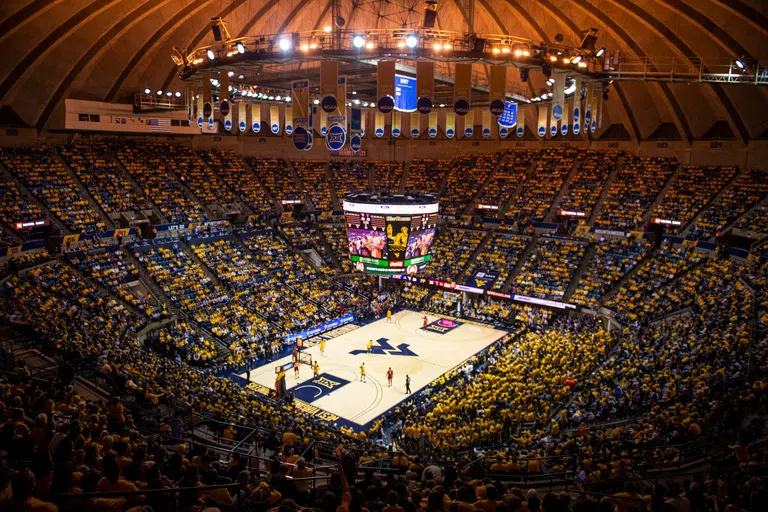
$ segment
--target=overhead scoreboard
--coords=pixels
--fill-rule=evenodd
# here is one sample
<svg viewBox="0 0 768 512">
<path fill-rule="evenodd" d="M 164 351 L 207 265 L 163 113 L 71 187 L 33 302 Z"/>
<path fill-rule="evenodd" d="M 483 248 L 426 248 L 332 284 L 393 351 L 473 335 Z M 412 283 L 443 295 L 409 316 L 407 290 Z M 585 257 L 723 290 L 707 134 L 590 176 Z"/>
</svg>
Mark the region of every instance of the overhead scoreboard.
<svg viewBox="0 0 768 512">
<path fill-rule="evenodd" d="M 355 263 L 355 271 L 381 275 L 414 274 L 424 270 L 427 263 L 432 259 L 431 247 L 435 237 L 439 205 L 435 196 L 426 194 L 403 194 L 383 195 L 363 193 L 349 193 L 343 202 L 349 248 L 349 259 Z"/>
</svg>

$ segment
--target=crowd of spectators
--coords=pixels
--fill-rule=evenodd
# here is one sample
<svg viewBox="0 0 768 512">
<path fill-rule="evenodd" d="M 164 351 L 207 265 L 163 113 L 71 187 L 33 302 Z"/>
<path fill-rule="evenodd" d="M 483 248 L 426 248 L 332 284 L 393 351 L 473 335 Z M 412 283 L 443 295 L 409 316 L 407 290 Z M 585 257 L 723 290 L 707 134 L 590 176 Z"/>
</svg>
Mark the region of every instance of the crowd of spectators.
<svg viewBox="0 0 768 512">
<path fill-rule="evenodd" d="M 748 170 L 740 173 L 732 185 L 718 200 L 713 202 L 699 214 L 687 231 L 686 238 L 697 240 L 707 240 L 712 238 L 737 219 L 753 206 L 762 200 L 768 193 L 768 172 L 761 170 Z"/>
<path fill-rule="evenodd" d="M 442 214 L 457 216 L 462 214 L 475 194 L 494 170 L 503 154 L 499 153 L 484 155 L 472 155 L 462 156 L 452 161 L 447 181 L 440 199 Z"/>
<path fill-rule="evenodd" d="M 668 299 L 664 285 L 674 280 L 682 274 L 702 263 L 705 257 L 700 251 L 683 244 L 676 246 L 670 242 L 664 241 L 660 250 L 654 253 L 632 278 L 625 282 L 615 295 L 606 302 L 606 307 L 618 313 L 621 319 L 634 323 L 647 314 L 656 312 L 663 303 Z"/>
<path fill-rule="evenodd" d="M 375 190 L 383 187 L 392 193 L 400 192 L 403 182 L 404 169 L 405 165 L 404 163 L 378 161 L 373 163 L 374 169 L 374 180 Z"/>
<path fill-rule="evenodd" d="M 597 306 L 605 293 L 611 289 L 649 254 L 652 248 L 652 242 L 642 238 L 631 237 L 627 238 L 613 239 L 601 239 L 595 246 L 595 253 L 586 268 L 571 299 L 575 303 L 587 306 Z"/>
<path fill-rule="evenodd" d="M 519 184 L 526 180 L 532 162 L 537 152 L 530 150 L 522 151 L 508 151 L 504 157 L 497 170 L 480 191 L 475 201 L 475 205 L 494 206 L 498 209 L 482 209 L 482 215 L 490 217 L 498 217 L 507 202 L 513 195 Z"/>
<path fill-rule="evenodd" d="M 346 226 L 342 224 L 332 224 L 324 223 L 318 225 L 318 227 L 327 241 L 335 258 L 341 267 L 343 273 L 349 273 L 353 271 L 354 267 L 353 263 L 349 258 L 349 245 Z"/>
<path fill-rule="evenodd" d="M 586 154 L 574 176 L 565 194 L 557 205 L 558 209 L 585 213 L 588 219 L 592 210 L 595 206 L 611 173 L 613 172 L 622 153 L 617 151 L 595 151 L 589 150 Z"/>
<path fill-rule="evenodd" d="M 44 216 L 39 207 L 34 203 L 26 199 L 13 181 L 0 174 L 0 221 L 10 226 L 12 226 L 19 222 L 42 219 Z"/>
<path fill-rule="evenodd" d="M 443 182 L 450 171 L 452 164 L 451 160 L 414 159 L 409 166 L 407 173 L 405 191 L 416 191 L 426 193 L 437 193 L 441 190 Z"/>
<path fill-rule="evenodd" d="M 307 249 L 314 249 L 320 260 L 320 270 L 323 274 L 328 275 L 334 274 L 335 270 L 331 264 L 331 256 L 328 256 L 325 247 L 324 238 L 318 226 L 307 223 L 292 223 L 281 225 L 280 230 L 292 246 L 300 250 Z"/>
<path fill-rule="evenodd" d="M 530 241 L 529 237 L 512 236 L 501 233 L 493 233 L 489 240 L 478 253 L 474 261 L 470 262 L 466 270 L 466 279 L 472 278 L 476 272 L 497 273 L 498 277 L 492 285 L 492 290 L 500 290 L 509 276 L 516 267 Z"/>
<path fill-rule="evenodd" d="M 59 146 L 58 150 L 70 168 L 84 185 L 90 194 L 107 214 L 126 212 L 137 213 L 143 210 L 152 209 L 152 205 L 143 194 L 136 192 L 130 180 L 122 173 L 112 155 L 108 143 L 100 140 L 90 140 L 86 142 L 74 142 L 67 145 Z"/>
<path fill-rule="evenodd" d="M 245 157 L 246 162 L 256 175 L 258 179 L 266 188 L 269 193 L 278 201 L 289 200 L 304 200 L 303 195 L 296 182 L 296 180 L 287 163 L 284 159 L 276 158 L 267 158 Z"/>
<path fill-rule="evenodd" d="M 202 205 L 221 204 L 232 204 L 237 202 L 236 196 L 233 192 L 211 168 L 205 165 L 202 159 L 188 146 L 177 144 L 168 144 L 163 151 L 166 163 L 171 170 L 191 191 Z"/>
<path fill-rule="evenodd" d="M 431 278 L 445 281 L 454 282 L 463 275 L 468 262 L 487 233 L 483 231 L 467 230 L 443 229 L 437 235 L 431 249 L 432 259 L 427 264 L 425 273 Z"/>
<path fill-rule="evenodd" d="M 370 170 L 375 167 L 376 161 L 352 160 L 332 160 L 329 165 L 329 171 L 334 189 L 340 202 L 346 193 L 357 191 L 366 191 L 370 190 Z"/>
<path fill-rule="evenodd" d="M 595 222 L 595 226 L 602 229 L 631 230 L 637 229 L 642 223 L 643 217 L 665 185 L 672 176 L 678 164 L 674 158 L 628 156 L 622 166 L 617 173 L 615 181 L 610 186 L 599 216 Z"/>
<path fill-rule="evenodd" d="M 768 233 L 768 204 L 757 207 L 747 215 L 742 218 L 736 223 L 735 227 L 743 230 L 752 231 L 760 233 Z"/>
<path fill-rule="evenodd" d="M 204 366 L 210 364 L 215 358 L 217 354 L 214 342 L 199 333 L 190 323 L 183 321 L 179 321 L 174 324 L 160 329 L 157 333 L 157 340 L 159 343 L 162 351 L 166 352 L 169 356 L 180 361 L 185 361 L 191 364 L 200 365 Z"/>
<path fill-rule="evenodd" d="M 171 223 L 197 222 L 205 217 L 205 209 L 202 203 L 188 193 L 173 172 L 176 166 L 166 159 L 166 154 L 170 152 L 171 144 L 153 142 L 120 140 L 114 141 L 110 144 L 119 161 L 128 172 L 143 189 L 144 194 L 151 199 L 159 209 L 161 214 Z"/>
<path fill-rule="evenodd" d="M 571 240 L 547 238 L 540 238 L 533 251 L 523 265 L 513 284 L 513 293 L 557 300 L 562 300 L 586 251 L 586 245 Z"/>
<path fill-rule="evenodd" d="M 737 171 L 736 167 L 702 166 L 695 166 L 685 165 L 680 171 L 677 178 L 665 195 L 662 201 L 652 212 L 652 217 L 679 221 L 684 225 L 695 217 L 698 212 L 733 178 Z"/>
<path fill-rule="evenodd" d="M 274 209 L 273 201 L 251 171 L 246 166 L 243 159 L 233 151 L 219 150 L 199 152 L 200 157 L 255 214 L 265 216 Z"/>
<path fill-rule="evenodd" d="M 332 200 L 331 190 L 327 172 L 328 164 L 326 161 L 318 160 L 297 160 L 292 163 L 303 185 L 304 190 L 309 196 L 313 203 L 315 209 L 321 212 L 332 212 L 334 208 Z"/>
<path fill-rule="evenodd" d="M 581 154 L 578 149 L 569 147 L 561 147 L 547 149 L 540 151 L 535 160 L 534 169 L 520 193 L 510 201 L 505 217 L 520 222 L 543 221 L 547 215 L 556 197 Z"/>
<path fill-rule="evenodd" d="M 96 254 L 87 252 L 73 256 L 70 260 L 73 265 L 87 277 L 93 280 L 137 309 L 145 314 L 150 320 L 155 321 L 168 317 L 168 312 L 162 303 L 150 295 L 140 297 L 124 285 L 128 282 L 139 280 L 139 271 L 119 248 L 112 247 Z"/>
<path fill-rule="evenodd" d="M 34 196 L 69 229 L 76 233 L 100 233 L 105 231 L 105 226 L 98 214 L 81 194 L 78 186 L 54 152 L 44 147 L 36 148 L 3 148 L 0 152 L 0 162 L 15 175 Z M 18 212 L 31 212 L 31 205 L 22 200 L 17 207 L 6 207 L 6 209 Z M 7 190 L 14 190 L 11 186 Z"/>
</svg>

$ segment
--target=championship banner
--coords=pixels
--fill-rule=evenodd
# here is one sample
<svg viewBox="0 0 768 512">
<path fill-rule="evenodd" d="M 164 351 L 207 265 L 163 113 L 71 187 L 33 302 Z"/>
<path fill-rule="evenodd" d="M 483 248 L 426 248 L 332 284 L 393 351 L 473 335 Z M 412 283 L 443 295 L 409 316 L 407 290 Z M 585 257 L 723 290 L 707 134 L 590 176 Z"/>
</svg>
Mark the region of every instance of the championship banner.
<svg viewBox="0 0 768 512">
<path fill-rule="evenodd" d="M 280 118 L 279 107 L 276 105 L 271 105 L 270 108 L 270 122 L 271 132 L 274 134 L 278 134 L 280 130 Z"/>
<path fill-rule="evenodd" d="M 493 271 L 477 271 L 469 280 L 466 284 L 468 286 L 487 290 L 491 289 L 500 276 L 499 272 Z"/>
<path fill-rule="evenodd" d="M 552 117 L 557 121 L 562 121 L 564 110 L 564 99 L 565 81 L 566 77 L 564 73 L 555 73 L 554 78 L 554 82 L 552 91 L 553 95 L 551 103 L 552 107 Z"/>
<path fill-rule="evenodd" d="M 434 111 L 429 113 L 428 120 L 428 134 L 430 138 L 436 138 L 438 131 L 438 111 Z"/>
<path fill-rule="evenodd" d="M 338 77 L 336 91 L 337 107 L 334 112 L 329 112 L 329 122 L 332 116 L 340 117 L 344 118 L 344 125 L 346 129 L 346 113 L 347 109 L 346 102 L 346 92 L 347 86 L 346 81 L 346 77 Z"/>
<path fill-rule="evenodd" d="M 251 125 L 253 133 L 260 133 L 261 117 L 261 104 L 251 104 Z"/>
<path fill-rule="evenodd" d="M 203 116 L 207 123 L 209 131 L 213 129 L 213 108 L 211 88 L 211 84 L 210 73 L 205 73 L 202 78 L 203 94 Z"/>
<path fill-rule="evenodd" d="M 455 120 L 456 112 L 446 112 L 445 123 L 445 129 L 444 129 L 446 137 L 450 139 L 454 137 L 456 132 L 455 129 Z"/>
<path fill-rule="evenodd" d="M 321 104 L 322 110 L 328 113 L 337 112 L 339 100 L 338 93 L 338 61 L 330 60 L 328 61 L 322 61 L 320 65 L 320 88 Z"/>
<path fill-rule="evenodd" d="M 336 83 L 336 90 L 337 108 L 333 113 L 329 113 L 327 118 L 328 126 L 325 138 L 326 147 L 331 151 L 339 151 L 344 147 L 347 137 L 347 117 L 346 94 L 346 77 L 338 77 Z"/>
<path fill-rule="evenodd" d="M 383 137 L 385 133 L 385 114 L 381 112 L 377 111 L 374 114 L 374 135 L 379 138 Z"/>
<path fill-rule="evenodd" d="M 558 123 L 553 114 L 551 110 L 550 112 L 550 119 L 549 132 L 551 137 L 555 137 L 557 135 L 558 131 Z"/>
<path fill-rule="evenodd" d="M 464 137 L 472 137 L 474 130 L 474 111 L 469 111 L 464 117 Z"/>
<path fill-rule="evenodd" d="M 500 126 L 499 125 L 498 132 L 500 138 L 505 138 L 508 136 L 510 129 L 506 127 Z"/>
<path fill-rule="evenodd" d="M 291 87 L 291 109 L 286 108 L 286 118 L 285 123 L 286 129 L 286 133 L 293 136 L 294 147 L 299 150 L 307 150 L 309 145 L 311 148 L 310 118 L 311 116 L 309 102 L 309 83 L 306 79 L 292 82 Z M 288 127 L 291 126 L 290 132 Z"/>
<path fill-rule="evenodd" d="M 419 137 L 421 132 L 420 128 L 420 124 L 421 118 L 419 112 L 413 112 L 410 116 L 410 128 L 411 138 L 415 138 Z"/>
<path fill-rule="evenodd" d="M 579 135 L 581 128 L 581 113 L 582 115 L 581 106 L 581 91 L 582 83 L 581 78 L 575 78 L 575 87 L 573 108 L 572 125 L 572 129 L 574 134 Z"/>
<path fill-rule="evenodd" d="M 224 125 L 224 129 L 227 131 L 231 131 L 233 126 L 232 119 L 232 105 L 230 100 L 228 71 L 223 70 L 219 73 L 220 79 L 219 97 L 220 101 L 219 109 Z"/>
<path fill-rule="evenodd" d="M 462 116 L 466 115 L 470 111 L 471 91 L 471 86 L 472 64 L 455 64 L 454 89 L 454 103 L 453 107 L 456 114 Z"/>
<path fill-rule="evenodd" d="M 542 105 L 538 107 L 538 122 L 537 133 L 539 137 L 544 137 L 547 132 L 547 114 L 548 114 L 546 105 Z"/>
<path fill-rule="evenodd" d="M 583 123 L 585 133 L 590 129 L 592 118 L 592 104 L 593 84 L 589 83 L 586 87 L 585 104 L 584 125 Z"/>
<path fill-rule="evenodd" d="M 237 103 L 238 107 L 238 126 L 240 132 L 245 132 L 247 129 L 247 118 L 246 120 L 247 113 L 247 104 L 241 101 Z"/>
<path fill-rule="evenodd" d="M 350 149 L 355 152 L 360 151 L 362 139 L 362 111 L 358 108 L 352 108 L 350 118 Z"/>
<path fill-rule="evenodd" d="M 434 62 L 425 62 L 419 61 L 416 65 L 417 111 L 422 114 L 428 114 L 432 111 L 434 95 Z"/>
<path fill-rule="evenodd" d="M 482 112 L 482 136 L 485 138 L 489 138 L 491 135 L 491 112 L 486 110 Z"/>
<path fill-rule="evenodd" d="M 518 117 L 517 121 L 516 130 L 517 137 L 522 138 L 525 133 L 525 112 L 522 110 L 518 112 Z"/>
<path fill-rule="evenodd" d="M 506 97 L 506 93 L 505 89 L 506 85 L 506 67 L 493 65 L 495 66 L 491 66 L 490 74 L 489 93 L 489 108 L 491 113 L 498 116 L 502 114 L 504 110 L 504 102 Z"/>
<path fill-rule="evenodd" d="M 197 94 L 196 109 L 197 124 L 199 128 L 203 128 L 204 119 L 203 115 L 204 105 L 203 94 Z"/>
<path fill-rule="evenodd" d="M 505 101 L 504 104 L 504 109 L 501 115 L 498 116 L 497 120 L 498 126 L 509 129 L 514 127 L 517 123 L 517 118 L 518 104 L 513 102 Z"/>
<path fill-rule="evenodd" d="M 560 131 L 562 136 L 566 136 L 568 134 L 569 124 L 569 111 L 565 105 L 564 106 L 563 116 L 561 122 Z"/>
<path fill-rule="evenodd" d="M 366 127 L 366 119 L 368 114 L 368 110 L 361 110 L 361 118 L 360 131 L 361 137 L 365 137 Z"/>
<path fill-rule="evenodd" d="M 393 111 L 392 116 L 391 131 L 392 137 L 399 137 L 401 134 L 401 116 L 402 118 L 401 112 L 397 111 Z"/>
<path fill-rule="evenodd" d="M 321 135 L 325 136 L 327 132 L 327 123 L 328 113 L 321 108 L 319 111 L 318 121 L 319 125 L 319 129 L 318 130 Z"/>
<path fill-rule="evenodd" d="M 396 61 L 379 61 L 377 67 L 377 107 L 379 112 L 385 114 L 393 111 L 395 104 L 395 81 Z"/>
</svg>

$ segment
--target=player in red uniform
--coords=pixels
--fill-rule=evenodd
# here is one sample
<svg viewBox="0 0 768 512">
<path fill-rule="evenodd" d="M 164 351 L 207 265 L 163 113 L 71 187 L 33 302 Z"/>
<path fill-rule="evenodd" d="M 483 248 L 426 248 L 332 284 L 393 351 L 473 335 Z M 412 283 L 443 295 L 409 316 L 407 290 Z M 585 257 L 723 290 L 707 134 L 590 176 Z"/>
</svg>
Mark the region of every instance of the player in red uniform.
<svg viewBox="0 0 768 512">
<path fill-rule="evenodd" d="M 392 385 L 393 375 L 393 371 L 390 366 L 386 374 L 388 382 L 388 387 L 391 387 Z"/>
<path fill-rule="evenodd" d="M 294 371 L 295 379 L 298 379 L 299 377 L 299 362 L 297 361 L 294 362 L 294 368 L 293 366 Z"/>
<path fill-rule="evenodd" d="M 426 328 L 428 323 L 428 319 L 426 315 L 423 318 L 423 326 L 424 330 Z"/>
</svg>

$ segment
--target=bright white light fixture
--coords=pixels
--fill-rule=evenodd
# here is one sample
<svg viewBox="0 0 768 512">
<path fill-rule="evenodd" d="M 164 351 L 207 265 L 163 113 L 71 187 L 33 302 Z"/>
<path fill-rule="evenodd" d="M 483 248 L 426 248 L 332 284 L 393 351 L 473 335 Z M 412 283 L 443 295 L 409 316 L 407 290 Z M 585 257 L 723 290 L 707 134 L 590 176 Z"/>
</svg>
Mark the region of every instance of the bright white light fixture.
<svg viewBox="0 0 768 512">
<path fill-rule="evenodd" d="M 291 47 L 291 42 L 289 39 L 285 38 L 281 38 L 279 41 L 279 47 L 282 51 L 286 51 L 290 49 Z"/>
<path fill-rule="evenodd" d="M 151 92 L 149 88 L 145 88 L 144 90 L 144 94 L 150 94 L 150 92 Z"/>
<path fill-rule="evenodd" d="M 363 36 L 359 35 L 354 35 L 353 38 L 352 43 L 355 48 L 362 48 L 365 44 L 365 40 Z"/>
<path fill-rule="evenodd" d="M 213 60 L 215 59 L 215 55 L 211 48 L 207 50 L 207 55 L 209 60 Z"/>
<path fill-rule="evenodd" d="M 409 48 L 415 48 L 418 44 L 418 37 L 414 34 L 410 34 L 406 36 L 406 46 Z"/>
</svg>

